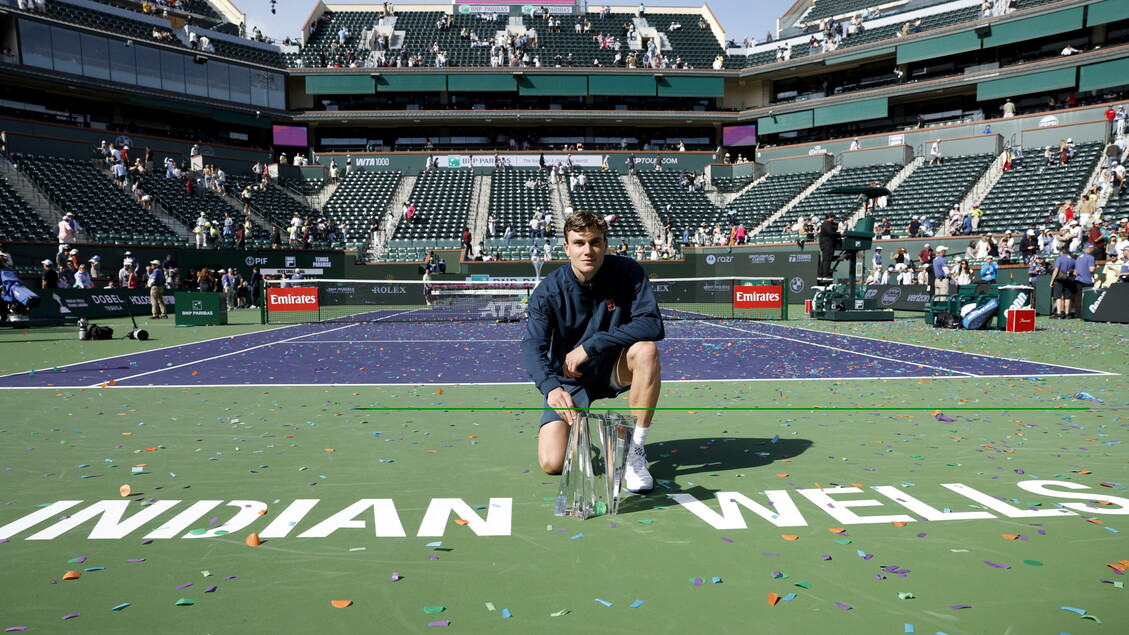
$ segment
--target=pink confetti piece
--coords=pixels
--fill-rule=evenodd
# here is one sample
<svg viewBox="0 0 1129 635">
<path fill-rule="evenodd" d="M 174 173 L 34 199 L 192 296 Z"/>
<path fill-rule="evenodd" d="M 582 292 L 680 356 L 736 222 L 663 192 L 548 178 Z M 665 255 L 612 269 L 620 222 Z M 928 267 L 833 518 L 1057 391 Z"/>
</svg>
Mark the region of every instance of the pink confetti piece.
<svg viewBox="0 0 1129 635">
<path fill-rule="evenodd" d="M 844 603 L 840 602 L 836 602 L 835 604 L 840 608 L 846 611 L 852 610 L 854 608 L 853 607 Z"/>
<path fill-rule="evenodd" d="M 223 580 L 226 581 L 234 579 L 235 579 L 239 576 L 233 575 L 229 575 L 231 576 L 224 577 Z"/>
<path fill-rule="evenodd" d="M 399 574 L 397 573 L 399 572 L 393 572 L 390 581 L 395 582 L 400 580 L 401 579 Z"/>
<path fill-rule="evenodd" d="M 731 543 L 735 542 L 731 539 L 724 537 L 719 538 L 724 542 Z"/>
<path fill-rule="evenodd" d="M 134 559 L 127 559 L 126 562 L 132 563 L 136 563 L 143 562 L 147 559 L 144 558 L 138 558 Z"/>
<path fill-rule="evenodd" d="M 204 593 L 211 593 L 215 591 L 218 587 L 215 585 L 211 585 L 204 590 Z"/>
<path fill-rule="evenodd" d="M 82 615 L 81 613 L 73 613 L 62 616 L 61 620 L 69 620 L 75 618 L 76 618 Z"/>
<path fill-rule="evenodd" d="M 181 590 L 189 587 L 193 585 L 193 583 L 186 583 L 179 586 L 173 587 L 177 590 Z"/>
<path fill-rule="evenodd" d="M 972 608 L 971 605 L 950 605 L 949 608 L 953 610 L 958 610 Z"/>
<path fill-rule="evenodd" d="M 984 563 L 994 568 L 1010 569 L 1012 567 L 1009 565 L 998 563 L 994 563 L 990 561 L 985 560 Z"/>
<path fill-rule="evenodd" d="M 450 625 L 450 620 L 441 620 L 439 621 L 433 621 L 428 623 L 428 626 L 433 627 L 445 627 Z"/>
<path fill-rule="evenodd" d="M 14 627 L 9 627 L 5 628 L 5 632 L 24 631 L 28 629 L 28 627 L 26 626 L 12 626 Z"/>
</svg>

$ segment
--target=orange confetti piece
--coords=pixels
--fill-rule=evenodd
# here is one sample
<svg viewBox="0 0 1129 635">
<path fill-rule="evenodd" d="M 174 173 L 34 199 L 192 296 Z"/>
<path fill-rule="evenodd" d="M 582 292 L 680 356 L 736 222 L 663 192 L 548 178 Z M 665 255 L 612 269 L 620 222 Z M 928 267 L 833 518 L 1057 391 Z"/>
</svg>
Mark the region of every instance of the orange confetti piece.
<svg viewBox="0 0 1129 635">
<path fill-rule="evenodd" d="M 197 376 L 199 374 L 198 371 L 192 371 L 191 374 L 193 376 Z"/>
<path fill-rule="evenodd" d="M 350 600 L 332 600 L 331 605 L 336 608 L 345 608 L 352 605 L 354 603 Z"/>
<path fill-rule="evenodd" d="M 1096 519 L 1086 519 L 1088 523 L 1089 522 L 1095 524 L 1104 524 L 1103 521 Z"/>
<path fill-rule="evenodd" d="M 73 571 L 68 571 L 63 575 L 62 580 L 73 580 L 81 578 L 81 574 L 79 572 L 71 570 Z"/>
<path fill-rule="evenodd" d="M 437 453 L 437 450 L 427 450 L 427 453 Z"/>
<path fill-rule="evenodd" d="M 781 597 L 778 593 L 768 593 L 767 597 L 767 601 L 770 606 L 774 606 L 780 601 Z"/>
<path fill-rule="evenodd" d="M 471 435 L 467 438 L 474 439 L 478 438 L 478 435 Z"/>
<path fill-rule="evenodd" d="M 130 495 L 132 491 L 130 485 L 126 484 L 120 485 L 119 492 L 120 496 L 125 497 Z"/>
<path fill-rule="evenodd" d="M 1123 564 L 1119 564 L 1107 563 L 1107 566 L 1117 571 L 1121 572 L 1125 572 L 1129 567 Z"/>
<path fill-rule="evenodd" d="M 137 464 L 136 467 L 147 467 L 150 465 L 146 463 L 141 463 L 143 464 Z"/>
<path fill-rule="evenodd" d="M 1007 540 L 1016 540 L 1018 539 L 1018 535 L 1010 534 L 1001 534 L 1001 537 Z"/>
<path fill-rule="evenodd" d="M 260 510 L 258 512 L 259 515 L 266 515 L 268 512 L 268 510 L 264 509 Z"/>
<path fill-rule="evenodd" d="M 829 528 L 829 531 L 833 533 L 840 534 L 845 533 L 847 529 L 843 528 Z"/>
<path fill-rule="evenodd" d="M 791 475 L 787 473 L 779 473 L 775 475 L 779 477 L 788 477 Z"/>
<path fill-rule="evenodd" d="M 245 540 L 247 545 L 252 547 L 256 547 L 261 545 L 261 540 L 258 533 L 250 533 Z"/>
<path fill-rule="evenodd" d="M 791 541 L 793 541 L 798 540 L 799 536 L 797 535 L 782 534 L 781 537 L 786 540 Z"/>
<path fill-rule="evenodd" d="M 153 452 L 158 450 L 158 448 L 154 447 L 149 447 L 144 449 L 146 450 L 144 451 Z"/>
<path fill-rule="evenodd" d="M 780 462 L 791 462 L 794 460 L 790 459 L 780 459 Z"/>
<path fill-rule="evenodd" d="M 132 432 L 122 432 L 121 435 L 124 436 L 129 436 L 133 434 Z"/>
<path fill-rule="evenodd" d="M 441 395 L 444 393 L 443 389 L 441 388 L 437 388 L 436 390 L 436 394 Z"/>
<path fill-rule="evenodd" d="M 462 525 L 464 526 L 469 524 L 469 521 L 468 521 L 464 519 L 457 519 L 453 522 L 458 525 Z"/>
<path fill-rule="evenodd" d="M 336 450 L 333 448 L 325 448 L 325 451 L 328 452 L 333 452 Z"/>
<path fill-rule="evenodd" d="M 907 523 L 904 521 L 891 521 L 891 524 L 896 527 L 902 527 L 906 526 Z"/>
<path fill-rule="evenodd" d="M 108 383 L 109 386 L 116 386 L 116 380 L 110 380 Z"/>
</svg>

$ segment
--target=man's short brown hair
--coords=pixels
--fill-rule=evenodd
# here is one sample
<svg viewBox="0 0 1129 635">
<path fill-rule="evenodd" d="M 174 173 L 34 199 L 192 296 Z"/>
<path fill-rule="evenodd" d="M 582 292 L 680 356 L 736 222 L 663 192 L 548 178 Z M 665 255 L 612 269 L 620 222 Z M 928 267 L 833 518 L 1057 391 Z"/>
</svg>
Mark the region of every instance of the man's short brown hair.
<svg viewBox="0 0 1129 635">
<path fill-rule="evenodd" d="M 601 234 L 606 238 L 609 229 L 606 221 L 598 215 L 590 211 L 584 210 L 578 210 L 567 217 L 564 226 L 564 233 L 567 240 L 568 232 L 574 232 L 581 233 L 587 231 L 593 231 Z"/>
</svg>

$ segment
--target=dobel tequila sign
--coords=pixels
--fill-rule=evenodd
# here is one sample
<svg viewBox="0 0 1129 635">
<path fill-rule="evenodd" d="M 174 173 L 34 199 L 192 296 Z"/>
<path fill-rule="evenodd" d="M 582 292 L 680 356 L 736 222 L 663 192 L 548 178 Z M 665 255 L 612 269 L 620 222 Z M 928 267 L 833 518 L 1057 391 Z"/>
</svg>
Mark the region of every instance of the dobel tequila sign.
<svg viewBox="0 0 1129 635">
<path fill-rule="evenodd" d="M 269 288 L 266 293 L 270 311 L 302 311 L 319 309 L 318 292 L 317 288 Z"/>
<path fill-rule="evenodd" d="M 734 286 L 733 307 L 741 309 L 766 308 L 781 308 L 783 300 L 782 285 L 759 285 L 755 286 L 743 285 Z"/>
</svg>

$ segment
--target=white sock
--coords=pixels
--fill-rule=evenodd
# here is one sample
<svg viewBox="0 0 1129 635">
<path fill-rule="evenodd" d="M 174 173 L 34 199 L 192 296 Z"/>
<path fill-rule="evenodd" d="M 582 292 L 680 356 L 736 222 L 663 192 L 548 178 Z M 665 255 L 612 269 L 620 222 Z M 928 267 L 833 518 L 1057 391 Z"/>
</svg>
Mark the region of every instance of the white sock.
<svg viewBox="0 0 1129 635">
<path fill-rule="evenodd" d="M 645 428 L 637 426 L 634 428 L 632 440 L 636 446 L 642 447 L 645 443 L 649 428 Z"/>
</svg>

